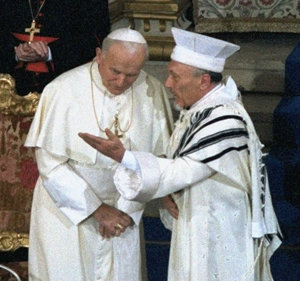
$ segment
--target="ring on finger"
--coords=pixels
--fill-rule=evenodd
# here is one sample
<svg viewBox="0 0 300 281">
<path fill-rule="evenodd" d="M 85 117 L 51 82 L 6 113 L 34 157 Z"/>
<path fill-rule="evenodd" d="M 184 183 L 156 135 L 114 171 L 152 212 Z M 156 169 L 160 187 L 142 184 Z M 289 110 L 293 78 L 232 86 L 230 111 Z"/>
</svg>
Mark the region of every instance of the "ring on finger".
<svg viewBox="0 0 300 281">
<path fill-rule="evenodd" d="M 124 228 L 121 224 L 117 223 L 115 226 L 115 228 L 123 230 L 122 229 Z"/>
</svg>

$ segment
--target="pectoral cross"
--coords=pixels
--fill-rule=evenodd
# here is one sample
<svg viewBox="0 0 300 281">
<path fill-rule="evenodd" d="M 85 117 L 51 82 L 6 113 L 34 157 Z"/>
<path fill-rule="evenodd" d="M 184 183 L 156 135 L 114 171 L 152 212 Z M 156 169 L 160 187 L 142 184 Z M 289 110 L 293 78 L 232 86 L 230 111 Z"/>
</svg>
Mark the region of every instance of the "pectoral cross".
<svg viewBox="0 0 300 281">
<path fill-rule="evenodd" d="M 38 28 L 36 28 L 36 23 L 34 19 L 31 24 L 31 27 L 25 29 L 25 32 L 28 32 L 30 35 L 29 42 L 32 42 L 34 37 L 35 32 L 36 33 L 40 33 L 40 29 Z"/>
<path fill-rule="evenodd" d="M 118 131 L 119 125 L 119 123 L 118 114 L 115 114 L 114 119 L 114 133 L 118 138 L 122 138 L 123 136 L 121 133 L 120 135 Z"/>
</svg>

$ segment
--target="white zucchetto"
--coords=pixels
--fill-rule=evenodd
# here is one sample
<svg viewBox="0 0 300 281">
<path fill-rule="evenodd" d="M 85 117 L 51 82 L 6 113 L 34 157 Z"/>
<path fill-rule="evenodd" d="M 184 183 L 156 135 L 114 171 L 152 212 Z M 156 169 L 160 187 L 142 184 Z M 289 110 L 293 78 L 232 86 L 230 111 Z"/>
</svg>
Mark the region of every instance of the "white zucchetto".
<svg viewBox="0 0 300 281">
<path fill-rule="evenodd" d="M 126 28 L 120 28 L 115 30 L 110 33 L 107 37 L 111 39 L 116 40 L 131 42 L 143 44 L 145 44 L 147 43 L 145 39 L 142 35 L 142 34 L 135 30 L 130 29 L 130 27 Z"/>
<path fill-rule="evenodd" d="M 225 63 L 227 58 L 240 49 L 239 46 L 228 42 L 192 32 L 172 27 L 172 33 L 176 44 L 171 55 L 171 59 L 175 61 L 205 70 L 221 73 L 223 71 Z"/>
</svg>

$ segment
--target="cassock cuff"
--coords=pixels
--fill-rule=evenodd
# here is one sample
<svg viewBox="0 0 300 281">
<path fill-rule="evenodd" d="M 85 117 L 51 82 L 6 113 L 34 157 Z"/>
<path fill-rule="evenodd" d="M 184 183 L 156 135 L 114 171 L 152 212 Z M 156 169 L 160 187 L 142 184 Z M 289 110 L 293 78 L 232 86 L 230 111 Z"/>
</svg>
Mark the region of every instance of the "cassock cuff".
<svg viewBox="0 0 300 281">
<path fill-rule="evenodd" d="M 47 179 L 43 181 L 43 185 L 50 195 L 58 208 L 76 225 L 91 215 L 102 203 L 100 199 L 88 187 L 84 180 L 78 177 L 75 177 L 73 173 L 65 166 L 61 165 L 61 167 L 51 172 L 51 176 Z"/>
<path fill-rule="evenodd" d="M 118 167 L 114 176 L 114 182 L 119 193 L 125 198 L 129 200 L 134 200 L 140 202 L 145 202 L 150 201 L 157 190 L 160 176 L 160 172 L 158 163 L 155 156 L 150 153 L 143 152 L 139 152 L 135 151 L 133 153 L 140 167 L 140 171 L 136 172 L 132 170 L 128 169 L 121 165 Z"/>
<path fill-rule="evenodd" d="M 140 169 L 139 165 L 134 155 L 131 151 L 126 150 L 122 160 L 121 163 L 125 168 L 138 172 Z"/>
<path fill-rule="evenodd" d="M 52 53 L 50 48 L 48 46 L 48 56 L 47 61 L 52 61 Z"/>
<path fill-rule="evenodd" d="M 121 196 L 118 201 L 116 207 L 120 210 L 124 212 L 130 216 L 133 220 L 136 225 L 139 225 L 144 209 L 145 205 L 142 203 L 137 202 L 128 200 Z"/>
</svg>

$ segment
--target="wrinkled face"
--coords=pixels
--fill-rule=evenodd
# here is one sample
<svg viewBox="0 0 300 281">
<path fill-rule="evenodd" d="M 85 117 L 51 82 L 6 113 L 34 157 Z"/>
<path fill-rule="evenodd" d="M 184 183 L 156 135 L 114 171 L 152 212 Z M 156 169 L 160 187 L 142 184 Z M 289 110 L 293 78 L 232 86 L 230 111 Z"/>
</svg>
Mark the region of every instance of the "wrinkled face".
<svg viewBox="0 0 300 281">
<path fill-rule="evenodd" d="M 182 108 L 186 108 L 194 104 L 198 100 L 199 100 L 201 96 L 200 91 L 201 80 L 201 76 L 194 76 L 193 73 L 194 68 L 190 66 L 174 61 L 170 61 L 168 68 L 169 74 L 167 79 L 165 82 L 165 86 L 170 89 L 173 94 L 175 100 L 177 105 Z"/>
<path fill-rule="evenodd" d="M 117 95 L 121 94 L 131 86 L 137 78 L 140 72 L 145 60 L 145 51 L 143 47 L 134 52 L 127 49 L 126 47 L 119 43 L 115 43 L 109 48 L 107 52 L 102 52 L 100 48 L 97 48 L 97 53 L 96 60 L 98 64 L 98 68 L 104 85 L 112 94 Z"/>
</svg>

